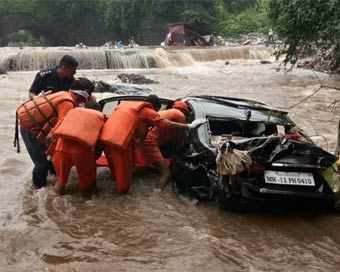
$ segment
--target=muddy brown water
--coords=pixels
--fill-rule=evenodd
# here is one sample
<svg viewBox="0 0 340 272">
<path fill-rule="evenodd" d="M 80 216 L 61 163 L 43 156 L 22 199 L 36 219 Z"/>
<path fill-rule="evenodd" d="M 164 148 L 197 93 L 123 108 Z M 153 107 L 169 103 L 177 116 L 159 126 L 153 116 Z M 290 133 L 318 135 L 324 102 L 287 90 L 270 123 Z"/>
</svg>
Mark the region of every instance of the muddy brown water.
<svg viewBox="0 0 340 272">
<path fill-rule="evenodd" d="M 31 176 L 32 164 L 21 139 L 22 151 L 18 155 L 12 145 L 14 129 L 14 113 L 17 106 L 27 99 L 27 91 L 37 71 L 19 71 L 0 76 L 0 113 L 1 117 L 0 126 L 0 271 L 340 271 L 340 219 L 338 214 L 328 211 L 317 213 L 290 212 L 276 213 L 255 212 L 240 213 L 217 210 L 215 203 L 202 203 L 179 196 L 169 186 L 159 195 L 153 193 L 157 180 L 157 173 L 136 174 L 130 194 L 121 197 L 116 193 L 107 168 L 101 168 L 98 172 L 99 193 L 91 198 L 84 198 L 78 192 L 76 177 L 73 172 L 65 196 L 59 197 L 52 193 L 51 186 L 36 191 L 31 186 Z M 290 73 L 277 70 L 280 63 L 270 58 L 271 64 L 262 65 L 258 60 L 231 60 L 228 66 L 223 59 L 210 62 L 196 62 L 189 66 L 168 66 L 162 69 L 98 70 L 79 70 L 77 74 L 111 82 L 115 82 L 118 73 L 139 73 L 160 83 L 147 86 L 157 95 L 169 98 L 175 98 L 190 94 L 213 94 L 255 99 L 279 108 L 288 108 L 315 91 L 320 85 L 311 71 L 296 70 Z M 336 142 L 336 128 L 340 111 L 336 108 L 334 112 L 328 107 L 339 95 L 338 91 L 325 88 L 308 100 L 290 110 L 291 116 L 320 146 L 333 152 Z M 322 74 L 317 75 L 328 84 L 340 84 L 336 79 Z M 99 99 L 113 94 L 96 94 Z M 48 178 L 53 184 L 53 177 Z"/>
</svg>

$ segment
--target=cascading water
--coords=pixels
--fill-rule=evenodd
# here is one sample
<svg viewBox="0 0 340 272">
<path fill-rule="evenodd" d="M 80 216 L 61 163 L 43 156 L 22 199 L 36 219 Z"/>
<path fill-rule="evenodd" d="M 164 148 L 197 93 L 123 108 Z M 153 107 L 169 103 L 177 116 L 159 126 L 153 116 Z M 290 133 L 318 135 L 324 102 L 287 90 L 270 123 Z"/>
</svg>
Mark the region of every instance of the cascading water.
<svg viewBox="0 0 340 272">
<path fill-rule="evenodd" d="M 13 48 L 0 51 L 0 68 L 10 71 L 27 71 L 44 69 L 57 66 L 58 62 L 63 55 L 67 54 L 71 55 L 77 59 L 79 63 L 79 69 L 135 69 L 162 68 L 172 66 L 182 67 L 183 66 L 190 66 L 197 62 L 204 62 L 218 60 L 241 59 L 263 59 L 271 57 L 272 49 L 263 47 L 238 46 L 240 47 L 227 47 L 201 48 L 191 47 L 173 48 L 169 47 L 152 49 L 153 48 L 123 49 L 90 48 L 82 49 L 68 48 L 64 47 L 58 48 Z"/>
</svg>

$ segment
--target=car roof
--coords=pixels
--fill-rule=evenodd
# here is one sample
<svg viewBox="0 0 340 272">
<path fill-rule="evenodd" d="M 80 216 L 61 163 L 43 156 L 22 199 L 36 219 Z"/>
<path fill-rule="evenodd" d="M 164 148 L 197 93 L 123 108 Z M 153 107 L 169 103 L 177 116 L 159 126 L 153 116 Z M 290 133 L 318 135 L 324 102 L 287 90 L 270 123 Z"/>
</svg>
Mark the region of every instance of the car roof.
<svg viewBox="0 0 340 272">
<path fill-rule="evenodd" d="M 190 106 L 193 111 L 195 118 L 215 117 L 216 118 L 228 118 L 242 120 L 247 120 L 247 112 L 250 112 L 251 116 L 249 120 L 252 121 L 272 123 L 280 125 L 294 125 L 294 123 L 288 116 L 287 112 L 270 107 L 264 103 L 252 100 L 232 97 L 203 95 L 194 95 L 181 98 L 175 100 L 179 100 L 186 101 Z M 139 101 L 144 100 L 146 96 L 126 95 L 124 96 L 120 96 L 112 97 L 100 100 L 99 102 L 103 107 L 106 102 L 121 100 Z M 166 104 L 170 108 L 174 100 L 161 98 L 160 97 L 162 104 Z"/>
<path fill-rule="evenodd" d="M 250 121 L 254 121 L 274 123 L 282 125 L 293 125 L 293 123 L 288 116 L 287 112 L 283 111 L 270 107 L 263 103 L 257 101 L 238 98 L 231 97 L 202 95 L 200 96 L 191 96 L 181 99 L 189 103 L 194 113 L 196 118 L 207 117 L 216 117 L 238 119 L 243 120 L 247 120 L 247 114 L 250 114 Z"/>
</svg>

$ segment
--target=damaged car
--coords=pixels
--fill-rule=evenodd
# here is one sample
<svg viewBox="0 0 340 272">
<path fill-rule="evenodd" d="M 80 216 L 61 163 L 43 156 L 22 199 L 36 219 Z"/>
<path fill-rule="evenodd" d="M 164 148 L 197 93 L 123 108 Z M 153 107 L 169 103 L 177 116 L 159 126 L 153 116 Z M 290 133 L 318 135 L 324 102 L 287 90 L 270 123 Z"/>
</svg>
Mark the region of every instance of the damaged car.
<svg viewBox="0 0 340 272">
<path fill-rule="evenodd" d="M 254 203 L 283 202 L 295 203 L 299 201 L 323 202 L 338 206 L 337 202 L 340 185 L 338 170 L 338 158 L 330 153 L 316 146 L 312 141 L 289 117 L 287 112 L 277 110 L 257 101 L 228 97 L 203 95 L 182 98 L 190 107 L 192 115 L 188 123 L 197 118 L 205 118 L 207 123 L 191 133 L 180 145 L 173 146 L 169 145 L 160 148 L 164 156 L 171 159 L 170 168 L 172 173 L 174 188 L 180 193 L 200 199 L 214 200 L 221 207 L 227 209 L 238 209 L 242 207 L 250 206 Z M 121 96 L 102 100 L 103 111 L 108 116 L 121 101 L 138 101 L 143 100 L 144 96 Z M 171 108 L 174 101 L 169 99 L 161 99 L 162 105 L 161 110 Z"/>
<path fill-rule="evenodd" d="M 337 204 L 337 194 L 339 190 L 339 178 L 337 162 L 337 157 L 316 146 L 308 136 L 291 120 L 286 112 L 270 108 L 264 104 L 254 101 L 235 98 L 215 96 L 196 96 L 183 99 L 191 106 L 195 118 L 206 118 L 208 122 L 183 143 L 176 157 L 171 161 L 171 170 L 173 174 L 176 188 L 179 192 L 193 196 L 199 199 L 214 199 L 220 207 L 228 209 L 236 209 L 261 203 L 276 202 L 317 201 Z"/>
</svg>

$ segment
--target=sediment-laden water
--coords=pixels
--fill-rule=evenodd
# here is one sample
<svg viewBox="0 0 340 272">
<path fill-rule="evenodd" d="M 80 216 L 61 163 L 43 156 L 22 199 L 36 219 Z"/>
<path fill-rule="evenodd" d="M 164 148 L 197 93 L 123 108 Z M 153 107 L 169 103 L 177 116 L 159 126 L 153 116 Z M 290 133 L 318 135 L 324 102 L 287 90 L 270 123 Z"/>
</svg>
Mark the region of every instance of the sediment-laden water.
<svg viewBox="0 0 340 272">
<path fill-rule="evenodd" d="M 0 153 L 0 271 L 340 271 L 340 217 L 333 212 L 317 213 L 235 213 L 218 210 L 213 203 L 201 203 L 176 195 L 169 186 L 159 195 L 153 193 L 157 179 L 157 173 L 135 174 L 133 187 L 128 195 L 120 196 L 116 193 L 108 169 L 104 168 L 98 170 L 99 193 L 91 198 L 84 198 L 78 192 L 76 177 L 73 172 L 65 197 L 56 196 L 49 187 L 39 190 L 32 189 L 30 180 L 32 164 L 22 142 L 22 152 L 17 154 L 12 144 L 14 133 L 14 115 L 16 107 L 27 99 L 28 89 L 38 69 L 51 60 L 40 57 L 39 65 L 35 66 L 35 54 L 30 55 L 23 67 L 35 67 L 30 71 L 16 71 L 0 76 Z M 212 56 L 209 62 L 198 57 L 211 52 L 193 50 L 188 56 L 188 50 L 175 54 L 162 49 L 138 49 L 140 55 L 149 54 L 159 63 L 163 63 L 163 68 L 133 69 L 101 69 L 92 65 L 90 70 L 79 69 L 77 74 L 116 83 L 118 74 L 123 72 L 141 74 L 160 83 L 146 86 L 157 95 L 168 98 L 175 98 L 191 94 L 212 94 L 241 97 L 258 100 L 279 108 L 288 108 L 318 89 L 319 83 L 311 71 L 296 70 L 290 73 L 276 70 L 281 65 L 268 55 L 261 58 L 245 57 L 220 59 Z M 309 99 L 290 110 L 292 119 L 302 127 L 322 147 L 332 152 L 335 148 L 339 108 L 332 112 L 328 106 L 339 97 L 339 92 L 325 87 Z M 317 74 L 324 83 L 340 85 L 336 79 Z M 4 48 L 0 53 L 3 58 L 7 55 L 18 53 Z M 262 58 L 271 60 L 271 64 L 259 64 Z M 113 95 L 108 93 L 99 93 L 97 99 Z M 77 57 L 79 51 L 69 49 L 68 53 Z M 100 59 L 97 55 L 91 64 Z M 229 65 L 224 64 L 229 59 Z"/>
</svg>

